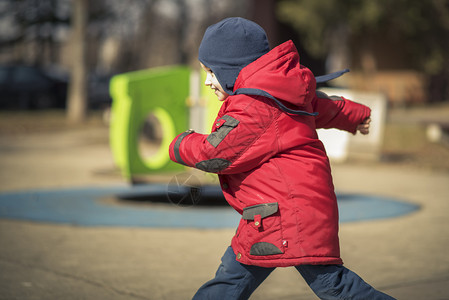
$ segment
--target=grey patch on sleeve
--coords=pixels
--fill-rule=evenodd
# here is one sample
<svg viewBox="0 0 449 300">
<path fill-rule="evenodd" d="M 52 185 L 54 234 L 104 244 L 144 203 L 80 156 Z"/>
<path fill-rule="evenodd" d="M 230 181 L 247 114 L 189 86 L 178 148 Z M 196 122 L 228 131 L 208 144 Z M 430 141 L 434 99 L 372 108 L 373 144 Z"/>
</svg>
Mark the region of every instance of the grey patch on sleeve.
<svg viewBox="0 0 449 300">
<path fill-rule="evenodd" d="M 316 95 L 318 98 L 334 100 L 334 101 L 339 100 L 343 100 L 342 97 L 333 95 L 331 96 L 329 96 L 325 93 L 321 91 L 316 90 Z"/>
<path fill-rule="evenodd" d="M 316 90 L 316 96 L 319 98 L 326 99 L 330 99 L 329 96 L 325 93 L 321 91 Z"/>
<path fill-rule="evenodd" d="M 222 119 L 226 121 L 217 131 L 213 132 L 207 137 L 207 141 L 214 147 L 216 148 L 224 139 L 231 131 L 233 129 L 239 124 L 238 120 L 228 115 L 224 115 L 223 117 L 217 120 L 218 121 L 222 120 Z"/>
<path fill-rule="evenodd" d="M 254 220 L 254 216 L 259 215 L 263 218 L 272 215 L 278 211 L 278 205 L 277 201 L 272 203 L 265 203 L 247 207 L 243 209 L 243 211 L 242 218 L 246 220 Z"/>
<path fill-rule="evenodd" d="M 343 98 L 342 97 L 333 95 L 333 96 L 328 97 L 332 100 L 337 101 L 343 100 Z"/>
<path fill-rule="evenodd" d="M 273 244 L 266 242 L 259 242 L 254 244 L 253 244 L 250 250 L 250 255 L 261 256 L 270 255 L 283 254 L 283 253 L 278 247 Z"/>
<path fill-rule="evenodd" d="M 231 162 L 225 159 L 219 158 L 216 158 L 212 159 L 206 160 L 196 163 L 195 167 L 203 171 L 207 172 L 216 173 L 226 168 L 230 165 L 231 165 Z"/>
</svg>

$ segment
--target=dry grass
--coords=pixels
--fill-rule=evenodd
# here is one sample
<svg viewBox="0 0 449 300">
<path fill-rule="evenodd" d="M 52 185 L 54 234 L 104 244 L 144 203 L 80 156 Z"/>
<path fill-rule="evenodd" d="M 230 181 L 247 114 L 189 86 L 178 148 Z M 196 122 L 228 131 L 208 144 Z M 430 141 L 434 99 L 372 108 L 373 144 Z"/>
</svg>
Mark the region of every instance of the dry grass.
<svg viewBox="0 0 449 300">
<path fill-rule="evenodd" d="M 67 120 L 66 113 L 62 110 L 46 110 L 44 111 L 0 111 L 0 136 L 4 136 L 22 134 L 30 134 L 44 132 L 50 132 L 67 130 L 86 129 L 93 127 L 103 127 L 107 126 L 102 118 L 102 114 L 100 111 L 90 112 L 85 122 L 81 124 L 70 124 Z"/>
</svg>

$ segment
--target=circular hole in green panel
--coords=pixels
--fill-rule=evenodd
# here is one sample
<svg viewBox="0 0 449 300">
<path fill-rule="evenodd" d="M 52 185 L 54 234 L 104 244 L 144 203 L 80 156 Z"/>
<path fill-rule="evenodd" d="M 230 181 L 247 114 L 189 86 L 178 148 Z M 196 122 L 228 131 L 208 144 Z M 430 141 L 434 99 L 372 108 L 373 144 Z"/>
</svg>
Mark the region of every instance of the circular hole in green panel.
<svg viewBox="0 0 449 300">
<path fill-rule="evenodd" d="M 157 107 L 150 112 L 142 124 L 141 127 L 138 138 L 138 150 L 141 158 L 149 169 L 156 170 L 163 168 L 169 160 L 168 148 L 175 135 L 175 128 L 173 120 L 166 110 L 159 107 Z"/>
<path fill-rule="evenodd" d="M 138 147 L 140 155 L 144 161 L 153 157 L 157 154 L 161 146 L 162 142 L 162 131 L 161 124 L 157 117 L 151 112 L 146 118 L 141 127 L 138 138 Z"/>
</svg>

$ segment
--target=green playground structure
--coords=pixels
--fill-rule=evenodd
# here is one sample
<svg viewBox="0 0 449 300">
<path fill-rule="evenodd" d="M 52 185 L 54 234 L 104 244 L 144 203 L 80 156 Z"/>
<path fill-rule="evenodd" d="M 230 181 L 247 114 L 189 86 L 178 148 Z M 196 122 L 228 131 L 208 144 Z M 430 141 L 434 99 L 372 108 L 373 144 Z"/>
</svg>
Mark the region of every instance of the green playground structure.
<svg viewBox="0 0 449 300">
<path fill-rule="evenodd" d="M 113 100 L 111 110 L 110 143 L 114 161 L 119 168 L 124 178 L 132 182 L 135 176 L 159 172 L 182 171 L 185 167 L 170 161 L 168 151 L 169 144 L 178 134 L 190 128 L 194 129 L 199 132 L 208 132 L 221 104 L 209 88 L 203 85 L 204 74 L 198 76 L 198 72 L 185 66 L 169 66 L 120 74 L 113 77 L 110 83 L 110 93 Z M 150 117 L 157 120 L 160 130 L 160 140 L 154 144 L 149 154 L 144 151 L 141 146 L 142 133 L 146 130 L 146 122 Z"/>
</svg>

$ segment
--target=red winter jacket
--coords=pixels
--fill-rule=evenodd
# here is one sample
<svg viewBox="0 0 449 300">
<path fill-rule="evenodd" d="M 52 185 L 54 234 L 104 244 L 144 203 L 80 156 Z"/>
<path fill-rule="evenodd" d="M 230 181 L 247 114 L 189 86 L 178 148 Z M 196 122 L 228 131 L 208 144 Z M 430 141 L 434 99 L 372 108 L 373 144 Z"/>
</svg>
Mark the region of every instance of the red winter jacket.
<svg viewBox="0 0 449 300">
<path fill-rule="evenodd" d="M 300 65 L 298 53 L 293 43 L 288 41 L 275 48 L 244 68 L 239 74 L 234 89 L 251 88 L 264 90 L 290 108 L 319 113 L 316 117 L 290 114 L 281 110 L 273 100 L 262 96 L 233 95 L 224 100 L 210 135 L 187 132 L 178 135 L 171 144 L 169 149 L 170 157 L 173 161 L 209 172 L 218 173 L 223 193 L 227 201 L 242 217 L 236 233 L 232 240 L 232 246 L 237 258 L 241 263 L 266 267 L 279 267 L 306 264 L 341 264 L 338 234 L 338 210 L 329 163 L 323 144 L 317 137 L 316 128 L 336 128 L 355 133 L 357 125 L 370 116 L 370 109 L 364 106 L 345 99 L 334 101 L 322 94 L 316 95 L 316 81 L 310 70 Z"/>
</svg>

